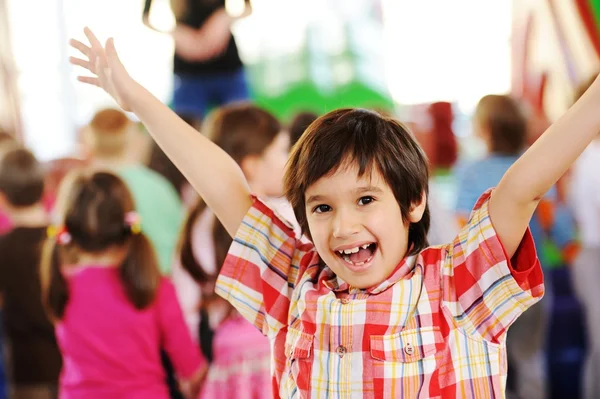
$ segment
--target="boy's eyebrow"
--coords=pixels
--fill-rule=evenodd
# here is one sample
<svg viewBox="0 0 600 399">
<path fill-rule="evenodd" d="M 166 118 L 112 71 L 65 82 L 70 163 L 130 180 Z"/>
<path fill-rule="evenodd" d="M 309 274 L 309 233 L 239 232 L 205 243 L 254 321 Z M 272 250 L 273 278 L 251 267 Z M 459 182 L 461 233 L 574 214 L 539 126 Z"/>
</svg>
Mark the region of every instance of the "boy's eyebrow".
<svg viewBox="0 0 600 399">
<path fill-rule="evenodd" d="M 370 186 L 365 186 L 356 188 L 356 189 L 352 191 L 356 194 L 361 194 L 366 192 L 379 193 L 383 193 L 382 189 L 376 186 L 368 185 Z M 318 202 L 325 202 L 325 196 L 320 195 L 316 194 L 318 195 L 313 195 L 309 197 L 306 201 L 306 205 L 310 205 L 311 203 Z"/>
<path fill-rule="evenodd" d="M 324 199 L 324 197 L 320 195 L 312 195 L 307 199 L 306 204 L 308 205 L 315 202 L 322 202 Z"/>
<path fill-rule="evenodd" d="M 359 187 L 355 190 L 354 189 L 355 193 L 359 194 L 367 192 L 380 193 L 384 192 L 383 191 L 382 189 L 376 186 L 370 185 L 369 186 Z"/>
</svg>

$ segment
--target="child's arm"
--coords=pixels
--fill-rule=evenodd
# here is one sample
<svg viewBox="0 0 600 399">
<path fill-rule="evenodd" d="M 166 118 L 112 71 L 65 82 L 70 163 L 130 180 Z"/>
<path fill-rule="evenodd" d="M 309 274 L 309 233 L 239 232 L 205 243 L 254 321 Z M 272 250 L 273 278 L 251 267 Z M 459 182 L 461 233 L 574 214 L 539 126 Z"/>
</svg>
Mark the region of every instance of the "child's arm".
<svg viewBox="0 0 600 399">
<path fill-rule="evenodd" d="M 494 191 L 490 200 L 489 212 L 496 231 L 509 257 L 513 256 L 521 241 L 535 209 L 540 199 L 563 174 L 597 135 L 600 130 L 600 83 L 597 79 L 582 97 L 536 141 L 534 145 L 508 170 Z"/>
<path fill-rule="evenodd" d="M 241 169 L 231 157 L 207 138 L 188 125 L 171 110 L 129 76 L 119 59 L 112 39 L 108 39 L 105 49 L 91 31 L 86 28 L 85 33 L 90 42 L 91 48 L 73 39 L 70 44 L 84 55 L 84 59 L 71 58 L 71 63 L 81 66 L 93 73 L 96 77 L 79 77 L 80 81 L 100 87 L 113 97 L 124 110 L 134 112 L 144 124 L 154 139 L 189 181 L 207 204 L 214 212 L 230 234 L 234 235 L 252 203 L 249 188 Z"/>
</svg>

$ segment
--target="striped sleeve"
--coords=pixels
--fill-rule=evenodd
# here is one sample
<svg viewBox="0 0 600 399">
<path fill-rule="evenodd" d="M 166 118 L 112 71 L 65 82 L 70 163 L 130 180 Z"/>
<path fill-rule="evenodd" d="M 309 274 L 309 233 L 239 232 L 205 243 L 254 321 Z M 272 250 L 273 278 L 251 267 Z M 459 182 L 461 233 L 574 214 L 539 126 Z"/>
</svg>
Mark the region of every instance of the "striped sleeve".
<svg viewBox="0 0 600 399">
<path fill-rule="evenodd" d="M 505 333 L 514 320 L 543 296 L 544 288 L 541 267 L 537 256 L 533 239 L 528 228 L 513 258 L 509 260 L 489 217 L 488 207 L 491 190 L 482 195 L 475 206 L 468 223 L 448 247 L 446 259 L 442 264 L 442 293 L 444 300 L 444 306 L 448 308 L 458 326 L 471 335 L 477 335 L 491 342 L 501 342 Z"/>
<path fill-rule="evenodd" d="M 277 216 L 275 212 L 258 199 L 254 198 L 253 204 L 242 222 L 233 242 L 220 273 L 216 287 L 216 293 L 231 303 L 240 313 L 267 336 L 273 336 L 282 328 L 287 325 L 291 294 L 295 286 L 305 269 L 301 265 L 301 260 L 309 253 L 314 252 L 312 244 L 302 243 L 296 238 L 293 228 Z"/>
</svg>

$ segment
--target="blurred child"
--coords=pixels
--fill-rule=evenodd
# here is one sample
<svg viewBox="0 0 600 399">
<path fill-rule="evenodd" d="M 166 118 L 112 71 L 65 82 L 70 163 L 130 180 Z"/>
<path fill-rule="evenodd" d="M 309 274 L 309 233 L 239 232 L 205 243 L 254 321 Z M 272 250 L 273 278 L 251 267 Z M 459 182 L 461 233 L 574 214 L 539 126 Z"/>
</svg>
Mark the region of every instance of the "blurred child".
<svg viewBox="0 0 600 399">
<path fill-rule="evenodd" d="M 48 222 L 47 214 L 42 203 L 42 197 L 44 190 L 44 174 L 41 166 L 35 158 L 28 150 L 16 148 L 0 156 L 0 203 L 12 221 L 12 230 L 0 237 L 0 293 L 3 297 L 4 328 L 9 346 L 12 393 L 13 398 L 33 399 L 56 398 L 61 361 L 52 323 L 48 320 L 42 304 L 39 272 L 39 264 L 41 257 L 41 245 L 45 239 Z"/>
<path fill-rule="evenodd" d="M 460 217 L 466 218 L 482 191 L 498 185 L 503 176 L 518 159 L 525 149 L 527 134 L 527 121 L 518 102 L 508 96 L 496 95 L 489 95 L 482 98 L 476 108 L 473 123 L 474 131 L 486 144 L 488 153 L 484 158 L 465 166 L 457 177 L 458 183 L 457 211 Z M 549 308 L 549 302 L 533 306 L 513 326 L 508 335 L 508 354 L 510 371 L 509 385 L 514 383 L 516 392 L 521 398 L 545 398 L 545 369 L 542 355 L 547 327 L 546 312 L 543 307 Z M 556 193 L 553 188 L 540 202 L 530 224 L 530 228 L 536 245 L 542 266 L 549 267 L 551 262 L 545 255 L 543 248 L 549 240 L 565 254 L 565 262 L 572 262 L 572 254 L 575 243 L 574 225 L 566 207 L 556 201 Z"/>
<path fill-rule="evenodd" d="M 57 205 L 58 223 L 45 244 L 42 265 L 43 300 L 51 317 L 56 323 L 56 334 L 64 362 L 60 378 L 60 398 L 92 397 L 97 398 L 170 398 L 161 359 L 161 348 L 167 352 L 174 364 L 179 376 L 197 388 L 205 371 L 205 362 L 187 330 L 172 284 L 160 274 L 152 247 L 140 227 L 139 217 L 135 212 L 133 200 L 125 184 L 115 175 L 103 171 L 90 174 L 69 176 L 60 190 Z"/>
<path fill-rule="evenodd" d="M 98 112 L 84 131 L 83 140 L 89 152 L 91 167 L 111 170 L 118 174 L 126 183 L 134 198 L 136 207 L 143 221 L 143 228 L 154 248 L 157 255 L 160 269 L 165 274 L 169 274 L 179 231 L 184 217 L 184 213 L 180 198 L 175 190 L 164 177 L 136 161 L 129 154 L 132 136 L 140 134 L 136 125 L 121 111 L 114 109 L 105 109 Z"/>
<path fill-rule="evenodd" d="M 239 165 L 222 149 L 198 133 L 127 74 L 110 39 L 104 48 L 89 28 L 85 30 L 90 46 L 72 39 L 71 44 L 82 52 L 84 59 L 70 59 L 95 75 L 78 79 L 105 89 L 125 110 L 133 110 L 234 238 L 216 284 L 216 291 L 270 339 L 272 380 L 280 397 L 504 397 L 506 371 L 506 332 L 516 319 L 543 296 L 543 277 L 528 225 L 539 200 L 568 168 L 600 130 L 600 81 L 511 167 L 494 190 L 483 193 L 474 208 L 468 224 L 450 244 L 428 248 L 428 163 L 414 137 L 398 121 L 367 110 L 343 109 L 330 112 L 313 123 L 294 147 L 284 177 L 285 192 L 303 232 L 313 241 L 307 244 L 266 204 L 252 195 Z"/>
<path fill-rule="evenodd" d="M 225 301 L 216 295 L 214 289 L 218 275 L 232 241 L 230 235 L 201 200 L 192 211 L 185 226 L 181 249 L 181 264 L 184 270 L 174 267 L 173 278 L 190 327 L 194 335 L 199 336 L 205 355 L 212 360 L 203 392 L 202 398 L 261 398 L 272 397 L 269 360 L 270 348 L 268 340 Z M 255 195 L 267 199 L 281 196 L 283 192 L 283 173 L 289 150 L 289 134 L 283 131 L 278 121 L 266 111 L 249 104 L 223 106 L 207 119 L 202 131 L 231 156 L 241 167 Z"/>
</svg>

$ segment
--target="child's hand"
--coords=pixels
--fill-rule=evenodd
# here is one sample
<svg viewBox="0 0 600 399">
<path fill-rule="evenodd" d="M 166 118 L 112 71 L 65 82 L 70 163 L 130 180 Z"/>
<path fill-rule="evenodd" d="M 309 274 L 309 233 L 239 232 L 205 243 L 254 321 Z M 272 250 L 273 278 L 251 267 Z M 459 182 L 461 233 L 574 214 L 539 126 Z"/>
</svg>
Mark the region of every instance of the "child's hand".
<svg viewBox="0 0 600 399">
<path fill-rule="evenodd" d="M 108 39 L 105 49 L 89 28 L 85 28 L 84 32 L 90 43 L 91 48 L 75 39 L 70 39 L 70 45 L 82 53 L 86 58 L 82 59 L 74 57 L 70 57 L 70 62 L 75 65 L 81 66 L 95 75 L 94 77 L 82 76 L 78 76 L 78 80 L 85 83 L 97 86 L 103 89 L 114 98 L 121 108 L 126 111 L 131 111 L 127 98 L 131 86 L 134 82 L 129 75 L 120 61 L 114 46 L 114 42 L 112 38 Z"/>
<path fill-rule="evenodd" d="M 190 399 L 195 399 L 199 397 L 201 391 L 207 375 L 208 369 L 207 367 L 203 367 L 188 381 L 182 381 L 181 386 L 181 391 L 185 398 Z"/>
</svg>

